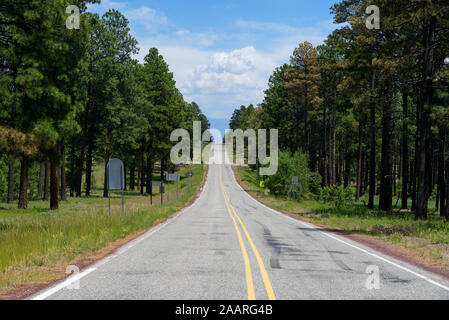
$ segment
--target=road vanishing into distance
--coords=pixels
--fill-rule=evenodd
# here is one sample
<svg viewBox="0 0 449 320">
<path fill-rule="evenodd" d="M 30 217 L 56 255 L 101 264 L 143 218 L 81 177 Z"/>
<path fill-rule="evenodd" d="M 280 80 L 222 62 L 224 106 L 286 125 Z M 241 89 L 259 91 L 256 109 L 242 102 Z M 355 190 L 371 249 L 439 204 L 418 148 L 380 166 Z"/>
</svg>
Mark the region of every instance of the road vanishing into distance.
<svg viewBox="0 0 449 320">
<path fill-rule="evenodd" d="M 216 164 L 226 156 L 223 145 L 213 144 L 207 181 L 200 196 L 195 203 L 174 216 L 82 272 L 30 298 L 33 299 L 151 299 L 174 300 L 310 299 L 449 299 L 449 282 L 347 239 L 269 209 L 252 198 L 237 184 L 230 164 Z M 376 284 L 377 269 L 379 277 L 378 288 Z"/>
</svg>

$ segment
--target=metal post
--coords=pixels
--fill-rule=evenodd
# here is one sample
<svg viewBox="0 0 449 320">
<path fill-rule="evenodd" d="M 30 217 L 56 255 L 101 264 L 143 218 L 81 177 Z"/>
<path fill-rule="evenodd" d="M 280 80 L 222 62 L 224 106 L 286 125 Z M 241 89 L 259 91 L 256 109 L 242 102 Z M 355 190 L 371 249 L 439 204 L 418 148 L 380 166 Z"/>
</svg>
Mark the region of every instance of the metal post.
<svg viewBox="0 0 449 320">
<path fill-rule="evenodd" d="M 123 173 L 123 169 L 124 168 L 120 167 L 120 174 L 121 172 L 120 177 L 121 182 L 122 196 L 122 216 L 124 216 L 124 188 Z"/>
<path fill-rule="evenodd" d="M 111 215 L 111 209 L 110 198 L 109 181 L 109 168 L 105 169 L 107 170 L 106 179 L 108 181 L 106 181 L 108 197 L 109 207 L 109 218 Z"/>
</svg>

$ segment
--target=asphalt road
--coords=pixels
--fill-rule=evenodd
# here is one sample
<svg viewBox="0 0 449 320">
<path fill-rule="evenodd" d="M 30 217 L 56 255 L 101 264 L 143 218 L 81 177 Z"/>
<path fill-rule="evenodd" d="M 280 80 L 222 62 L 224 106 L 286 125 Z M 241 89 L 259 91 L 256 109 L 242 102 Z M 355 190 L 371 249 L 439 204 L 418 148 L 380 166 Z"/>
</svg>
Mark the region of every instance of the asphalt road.
<svg viewBox="0 0 449 320">
<path fill-rule="evenodd" d="M 356 243 L 311 225 L 295 220 L 263 206 L 246 194 L 236 182 L 230 166 L 226 164 L 210 164 L 208 178 L 200 197 L 194 204 L 163 224 L 158 226 L 83 272 L 32 297 L 36 299 L 160 299 L 167 300 L 190 299 L 263 299 L 449 299 L 449 283 L 435 276 Z M 210 156 L 217 161 L 223 157 L 222 146 L 214 145 Z"/>
</svg>

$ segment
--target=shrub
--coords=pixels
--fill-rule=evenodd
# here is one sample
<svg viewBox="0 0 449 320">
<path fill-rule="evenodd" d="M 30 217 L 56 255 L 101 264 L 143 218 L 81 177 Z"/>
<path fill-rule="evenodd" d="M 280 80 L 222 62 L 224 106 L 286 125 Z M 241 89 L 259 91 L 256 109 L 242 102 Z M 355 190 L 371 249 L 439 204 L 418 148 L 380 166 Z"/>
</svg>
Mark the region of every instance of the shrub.
<svg viewBox="0 0 449 320">
<path fill-rule="evenodd" d="M 320 174 L 318 173 L 312 173 L 311 175 L 310 173 L 309 184 L 309 188 L 311 192 L 317 195 L 320 195 L 321 191 L 322 178 Z"/>
<path fill-rule="evenodd" d="M 272 194 L 277 195 L 287 195 L 291 185 L 292 177 L 297 176 L 302 188 L 302 193 L 299 189 L 301 188 L 296 188 L 296 198 L 303 196 L 303 194 L 309 190 L 309 178 L 310 176 L 308 166 L 308 158 L 305 154 L 298 152 L 292 155 L 290 152 L 279 152 L 279 157 L 278 170 L 276 174 L 268 177 L 266 180 L 266 185 Z"/>
<path fill-rule="evenodd" d="M 337 185 L 332 187 L 327 187 L 327 186 L 321 189 L 321 198 L 323 201 L 330 202 L 335 202 L 336 205 L 339 206 L 346 204 L 352 203 L 352 202 L 354 198 L 354 191 L 352 187 L 343 188 L 342 186 Z"/>
</svg>

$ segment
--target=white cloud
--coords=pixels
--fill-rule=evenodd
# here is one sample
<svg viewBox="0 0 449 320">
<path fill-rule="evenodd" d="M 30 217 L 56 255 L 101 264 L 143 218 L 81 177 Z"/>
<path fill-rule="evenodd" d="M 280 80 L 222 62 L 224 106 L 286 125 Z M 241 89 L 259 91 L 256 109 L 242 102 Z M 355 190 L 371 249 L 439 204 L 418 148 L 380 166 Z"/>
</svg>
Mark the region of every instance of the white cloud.
<svg viewBox="0 0 449 320">
<path fill-rule="evenodd" d="M 173 37 L 176 38 L 177 43 L 181 42 L 184 43 L 188 43 L 195 46 L 205 47 L 209 47 L 213 45 L 215 41 L 216 40 L 222 37 L 222 36 L 217 34 L 195 33 L 188 31 L 190 30 L 180 29 L 175 32 Z"/>
<path fill-rule="evenodd" d="M 152 33 L 145 38 L 138 37 L 140 52 L 137 58 L 142 62 L 150 47 L 156 47 L 164 57 L 174 75 L 178 87 L 186 101 L 196 101 L 209 118 L 229 118 L 235 108 L 241 105 L 258 104 L 262 102 L 269 78 L 275 68 L 284 63 L 288 62 L 293 50 L 300 42 L 309 41 L 315 46 L 321 44 L 334 27 L 330 21 L 324 21 L 312 27 L 298 28 L 276 23 L 239 20 L 235 23 L 241 30 L 237 32 L 224 34 L 211 33 L 197 33 L 171 24 L 166 16 L 150 8 L 144 7 L 124 13 L 130 20 L 149 23 L 147 17 L 152 17 L 151 21 L 169 25 L 163 32 Z M 227 50 L 214 50 L 214 45 L 228 43 L 227 47 L 234 42 L 242 44 L 238 47 Z M 274 36 L 266 36 L 270 29 Z M 262 51 L 258 45 L 263 44 L 264 48 Z M 250 33 L 254 30 L 261 32 Z M 255 40 L 254 35 L 260 37 Z M 153 23 L 150 28 L 155 28 Z"/>
<path fill-rule="evenodd" d="M 256 51 L 254 47 L 250 46 L 240 49 L 234 50 L 230 52 L 221 52 L 214 54 L 212 68 L 213 71 L 218 72 L 227 72 L 235 74 L 244 74 L 255 69 L 254 60 L 255 62 L 255 55 Z"/>
<path fill-rule="evenodd" d="M 146 6 L 135 7 L 130 2 L 115 0 L 103 0 L 100 5 L 90 6 L 97 12 L 102 13 L 112 8 L 120 9 L 131 23 L 134 35 L 139 42 L 140 52 L 136 57 L 142 62 L 150 47 L 156 47 L 164 57 L 174 75 L 178 88 L 187 101 L 196 101 L 209 118 L 229 118 L 233 110 L 241 105 L 256 104 L 262 102 L 269 77 L 275 68 L 284 63 L 288 62 L 293 50 L 300 42 L 309 41 L 315 46 L 321 44 L 325 38 L 335 27 L 331 21 L 323 21 L 311 27 L 300 28 L 274 22 L 254 21 L 240 19 L 235 21 L 233 31 L 218 33 L 213 29 L 206 31 L 196 32 L 179 26 L 162 12 Z"/>
<path fill-rule="evenodd" d="M 155 10 L 149 7 L 144 6 L 124 12 L 124 14 L 130 21 L 142 23 L 147 30 L 153 30 L 160 25 L 164 25 L 168 23 L 168 19 L 164 13 Z"/>
<path fill-rule="evenodd" d="M 266 87 L 268 78 L 278 63 L 269 54 L 258 52 L 254 47 L 250 46 L 226 52 L 222 52 L 210 53 L 207 63 L 202 63 L 195 67 L 180 84 L 184 91 L 186 98 L 190 98 L 206 104 L 205 109 L 209 112 L 211 117 L 229 117 L 233 110 L 237 107 L 243 104 L 257 104 L 261 102 L 263 98 L 263 92 Z M 209 105 L 214 107 L 209 109 Z"/>
<path fill-rule="evenodd" d="M 228 118 L 236 107 L 241 105 L 256 104 L 262 101 L 268 78 L 278 63 L 273 55 L 260 52 L 251 46 L 229 51 L 223 51 L 217 52 L 212 50 L 184 45 L 167 45 L 154 38 L 148 38 L 140 41 L 141 50 L 137 58 L 141 61 L 151 47 L 157 47 L 174 74 L 177 86 L 187 101 L 196 101 L 207 116 L 213 118 Z"/>
</svg>

